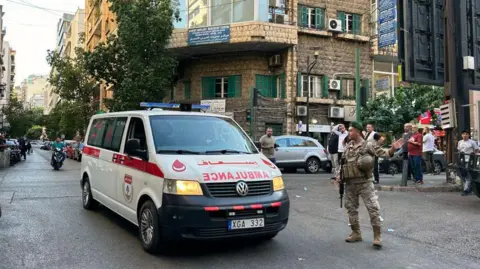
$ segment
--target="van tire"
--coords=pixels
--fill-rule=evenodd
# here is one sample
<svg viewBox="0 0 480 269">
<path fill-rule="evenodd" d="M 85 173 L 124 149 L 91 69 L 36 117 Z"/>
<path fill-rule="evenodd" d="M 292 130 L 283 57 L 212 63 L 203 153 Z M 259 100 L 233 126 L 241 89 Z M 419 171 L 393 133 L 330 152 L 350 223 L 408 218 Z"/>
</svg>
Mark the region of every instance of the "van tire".
<svg viewBox="0 0 480 269">
<path fill-rule="evenodd" d="M 145 251 L 152 254 L 162 252 L 165 248 L 165 242 L 163 242 L 161 226 L 160 224 L 156 206 L 151 200 L 146 200 L 143 204 L 138 214 L 138 221 L 139 237 L 143 247 Z M 147 229 L 151 228 L 153 231 L 148 232 Z M 149 233 L 151 233 L 151 238 L 149 242 L 149 239 Z"/>
<path fill-rule="evenodd" d="M 99 204 L 98 201 L 94 200 L 93 197 L 91 190 L 91 187 L 88 176 L 85 176 L 82 187 L 82 204 L 84 208 L 85 209 L 89 210 L 93 210 L 97 208 Z"/>
</svg>

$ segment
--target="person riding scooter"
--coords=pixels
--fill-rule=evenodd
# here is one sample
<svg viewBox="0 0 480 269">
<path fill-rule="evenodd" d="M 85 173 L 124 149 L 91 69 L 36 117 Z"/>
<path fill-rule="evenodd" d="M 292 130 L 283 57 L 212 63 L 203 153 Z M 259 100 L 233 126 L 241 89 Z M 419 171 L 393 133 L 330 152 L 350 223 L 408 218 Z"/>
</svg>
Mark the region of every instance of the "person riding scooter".
<svg viewBox="0 0 480 269">
<path fill-rule="evenodd" d="M 53 152 L 51 160 L 52 164 L 54 160 L 55 150 L 57 148 L 59 148 L 63 150 L 60 152 L 62 155 L 62 162 L 64 161 L 66 156 L 65 152 L 63 152 L 64 147 L 65 149 L 65 144 L 63 143 L 59 137 L 57 137 L 55 143 L 54 141 L 51 145 L 51 148 Z"/>
</svg>

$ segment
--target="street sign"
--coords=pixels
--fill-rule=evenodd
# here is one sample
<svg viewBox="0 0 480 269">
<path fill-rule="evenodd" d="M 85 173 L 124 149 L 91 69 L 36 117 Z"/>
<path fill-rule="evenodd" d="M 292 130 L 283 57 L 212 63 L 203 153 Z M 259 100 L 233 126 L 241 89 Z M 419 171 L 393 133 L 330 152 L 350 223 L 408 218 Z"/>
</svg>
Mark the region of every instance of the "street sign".
<svg viewBox="0 0 480 269">
<path fill-rule="evenodd" d="M 397 15 L 396 0 L 383 0 L 378 3 L 378 45 L 379 49 L 385 48 L 397 44 L 397 38 L 396 25 Z"/>
<path fill-rule="evenodd" d="M 378 90 L 385 90 L 390 88 L 390 78 L 382 78 L 375 81 L 375 89 Z"/>
<path fill-rule="evenodd" d="M 440 116 L 442 123 L 442 127 L 443 129 L 452 128 L 456 127 L 455 116 L 455 111 L 453 107 L 452 103 L 448 103 L 450 104 L 445 104 L 440 106 Z"/>
</svg>

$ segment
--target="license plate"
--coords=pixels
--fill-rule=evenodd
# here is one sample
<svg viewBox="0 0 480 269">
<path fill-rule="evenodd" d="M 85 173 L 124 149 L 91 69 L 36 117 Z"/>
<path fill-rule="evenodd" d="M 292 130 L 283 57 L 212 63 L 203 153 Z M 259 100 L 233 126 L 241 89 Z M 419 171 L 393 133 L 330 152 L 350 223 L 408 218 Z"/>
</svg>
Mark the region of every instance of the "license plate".
<svg viewBox="0 0 480 269">
<path fill-rule="evenodd" d="M 234 220 L 230 220 L 228 223 L 228 230 L 244 229 L 255 228 L 259 228 L 264 227 L 264 218 L 257 218 L 255 219 L 250 219 Z"/>
</svg>

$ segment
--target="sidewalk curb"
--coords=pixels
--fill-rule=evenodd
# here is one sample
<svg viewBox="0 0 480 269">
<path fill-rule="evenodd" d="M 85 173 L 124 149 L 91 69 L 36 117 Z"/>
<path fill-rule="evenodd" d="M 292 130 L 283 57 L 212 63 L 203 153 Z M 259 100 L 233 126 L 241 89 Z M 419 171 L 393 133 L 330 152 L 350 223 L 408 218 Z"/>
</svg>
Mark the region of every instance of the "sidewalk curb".
<svg viewBox="0 0 480 269">
<path fill-rule="evenodd" d="M 454 185 L 450 184 L 444 184 L 446 185 L 436 186 L 427 187 L 415 186 L 399 186 L 375 185 L 375 190 L 380 191 L 384 191 L 405 192 L 459 192 L 463 189 L 459 186 Z"/>
</svg>

